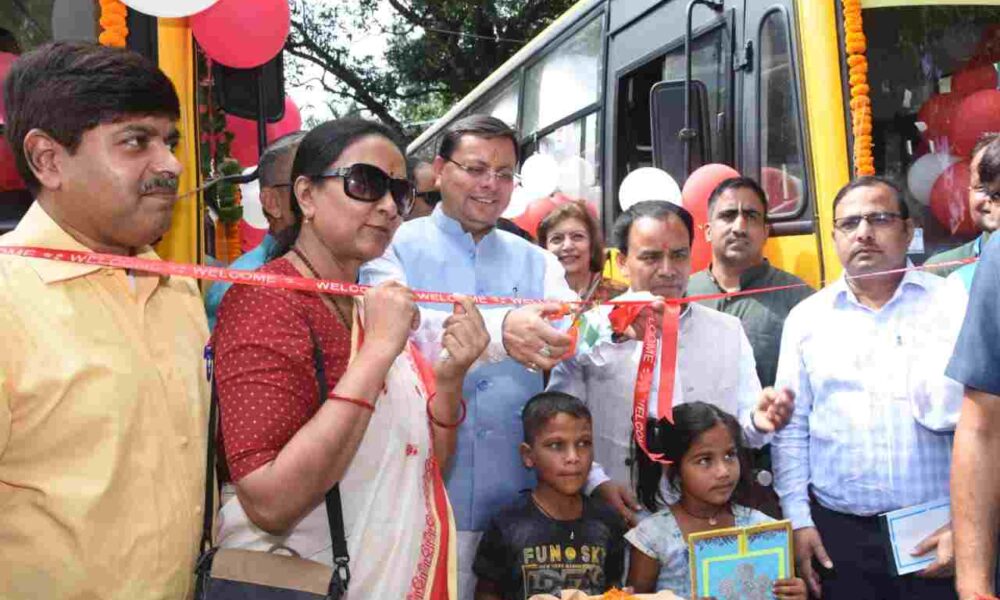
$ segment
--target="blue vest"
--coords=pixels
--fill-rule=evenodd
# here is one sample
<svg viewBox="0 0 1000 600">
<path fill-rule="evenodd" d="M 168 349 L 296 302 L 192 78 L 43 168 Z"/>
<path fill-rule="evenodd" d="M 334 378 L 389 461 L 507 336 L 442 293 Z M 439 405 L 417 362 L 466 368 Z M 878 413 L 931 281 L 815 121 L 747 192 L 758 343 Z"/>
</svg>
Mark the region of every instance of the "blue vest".
<svg viewBox="0 0 1000 600">
<path fill-rule="evenodd" d="M 468 404 L 467 420 L 459 429 L 456 453 L 445 476 L 458 530 L 483 531 L 492 515 L 516 499 L 518 491 L 534 486 L 534 474 L 523 466 L 517 449 L 523 440 L 521 412 L 528 399 L 542 390 L 542 374 L 531 373 L 515 361 L 508 359 L 502 362 L 481 366 L 469 372 L 463 385 L 463 394 Z M 438 207 L 430 216 L 404 223 L 393 238 L 392 248 L 402 265 L 410 288 L 465 294 L 508 296 L 537 299 L 544 298 L 545 259 L 542 249 L 511 233 L 495 229 L 478 243 Z M 433 303 L 424 308 L 448 311 L 452 308 Z"/>
</svg>

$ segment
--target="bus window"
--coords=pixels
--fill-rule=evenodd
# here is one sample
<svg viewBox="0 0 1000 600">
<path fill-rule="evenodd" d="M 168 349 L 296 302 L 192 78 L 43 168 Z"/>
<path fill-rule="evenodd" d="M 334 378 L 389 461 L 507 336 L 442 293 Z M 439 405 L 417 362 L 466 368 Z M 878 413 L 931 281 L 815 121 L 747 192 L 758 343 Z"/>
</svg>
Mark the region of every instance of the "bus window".
<svg viewBox="0 0 1000 600">
<path fill-rule="evenodd" d="M 583 118 L 565 125 L 538 139 L 536 151 L 553 157 L 559 166 L 558 190 L 569 196 L 586 200 L 599 214 L 601 194 L 597 163 L 597 137 L 598 113 L 594 112 Z"/>
<path fill-rule="evenodd" d="M 906 187 L 911 206 L 922 232 L 923 247 L 916 243 L 910 250 L 918 263 L 935 253 L 975 239 L 980 233 L 968 207 L 970 153 L 978 138 L 985 133 L 1000 131 L 1000 75 L 1000 17 L 997 6 L 946 6 L 944 0 L 936 5 L 902 6 L 864 9 L 862 22 L 867 42 L 868 78 L 871 96 L 873 153 L 876 173 L 891 177 Z M 846 128 L 851 131 L 850 115 Z M 845 81 L 845 93 L 851 88 Z"/>
<path fill-rule="evenodd" d="M 789 39 L 789 28 L 786 12 L 774 9 L 764 17 L 760 25 L 760 67 L 757 71 L 759 95 L 759 181 L 767 191 L 769 218 L 778 219 L 799 216 L 804 205 L 806 180 L 805 173 L 805 162 L 802 149 L 801 125 L 794 86 L 795 82 Z"/>
<path fill-rule="evenodd" d="M 525 79 L 524 113 L 521 131 L 524 135 L 529 135 L 598 102 L 601 82 L 601 35 L 602 23 L 600 18 L 595 18 L 539 61 L 527 69 Z"/>
<path fill-rule="evenodd" d="M 495 91 L 491 91 L 489 97 L 475 108 L 471 113 L 490 115 L 503 121 L 513 128 L 517 126 L 519 91 L 518 81 L 517 77 L 511 77 L 508 81 L 501 85 Z"/>
<path fill-rule="evenodd" d="M 708 110 L 708 122 L 711 129 L 705 139 L 708 162 L 715 162 L 733 164 L 732 154 L 731 89 L 731 76 L 728 34 L 725 27 L 718 27 L 692 39 L 692 79 L 703 83 L 707 92 Z M 685 80 L 685 58 L 683 45 L 666 55 L 661 74 L 661 80 Z"/>
</svg>

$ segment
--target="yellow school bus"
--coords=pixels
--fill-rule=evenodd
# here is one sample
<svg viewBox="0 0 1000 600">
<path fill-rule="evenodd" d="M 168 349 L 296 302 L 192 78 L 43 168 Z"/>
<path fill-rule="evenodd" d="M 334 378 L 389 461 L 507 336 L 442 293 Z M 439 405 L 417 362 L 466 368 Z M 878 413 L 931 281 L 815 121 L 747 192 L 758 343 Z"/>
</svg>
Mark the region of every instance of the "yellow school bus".
<svg viewBox="0 0 1000 600">
<path fill-rule="evenodd" d="M 625 175 L 642 166 L 665 168 L 681 186 L 694 167 L 708 163 L 725 163 L 761 182 L 769 194 L 769 217 L 774 228 L 766 252 L 772 262 L 818 286 L 836 277 L 841 270 L 831 240 L 833 196 L 855 173 L 854 153 L 856 125 L 851 115 L 852 87 L 849 46 L 844 8 L 858 8 L 855 0 L 582 0 L 524 47 L 414 141 L 407 150 L 417 158 L 432 159 L 445 126 L 468 113 L 489 113 L 506 121 L 518 131 L 523 158 L 540 152 L 553 158 L 575 193 L 598 208 L 606 233 L 620 210 L 615 193 Z M 868 89 L 854 89 L 869 96 L 871 130 L 857 131 L 870 147 L 876 173 L 894 178 L 903 187 L 918 226 L 910 257 L 918 264 L 931 254 L 964 243 L 978 234 L 961 210 L 967 204 L 969 140 L 984 131 L 1000 129 L 985 111 L 1000 93 L 1000 2 L 996 0 L 860 0 Z"/>
</svg>

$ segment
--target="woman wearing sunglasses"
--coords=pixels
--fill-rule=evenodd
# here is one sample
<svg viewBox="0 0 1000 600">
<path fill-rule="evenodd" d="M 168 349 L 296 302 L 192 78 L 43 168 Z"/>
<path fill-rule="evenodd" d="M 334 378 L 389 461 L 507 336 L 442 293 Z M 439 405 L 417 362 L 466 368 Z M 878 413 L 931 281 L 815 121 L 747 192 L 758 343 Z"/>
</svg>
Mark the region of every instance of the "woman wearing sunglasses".
<svg viewBox="0 0 1000 600">
<path fill-rule="evenodd" d="M 479 311 L 464 299 L 444 325 L 441 359 L 431 365 L 408 339 L 418 316 L 413 294 L 400 284 L 388 283 L 368 290 L 362 299 L 237 285 L 224 298 L 214 336 L 216 380 L 221 412 L 221 437 L 229 479 L 220 512 L 220 545 L 264 551 L 282 548 L 308 559 L 332 564 L 331 537 L 324 496 L 338 482 L 351 570 L 349 593 L 351 598 L 437 598 L 453 585 L 449 565 L 454 563 L 450 511 L 440 474 L 456 444 L 456 427 L 465 416 L 460 388 L 466 371 L 489 341 Z M 321 124 L 304 138 L 294 159 L 292 208 L 297 223 L 278 244 L 278 256 L 259 271 L 283 275 L 355 282 L 361 263 L 382 255 L 413 200 L 404 157 L 393 133 L 379 123 L 347 119 Z"/>
</svg>

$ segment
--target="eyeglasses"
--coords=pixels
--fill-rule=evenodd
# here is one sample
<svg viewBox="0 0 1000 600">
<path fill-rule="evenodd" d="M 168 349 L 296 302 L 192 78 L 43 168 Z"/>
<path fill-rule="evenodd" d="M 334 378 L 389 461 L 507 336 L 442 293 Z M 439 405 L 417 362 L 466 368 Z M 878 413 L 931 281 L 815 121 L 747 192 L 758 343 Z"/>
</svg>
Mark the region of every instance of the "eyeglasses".
<svg viewBox="0 0 1000 600">
<path fill-rule="evenodd" d="M 980 186 L 971 187 L 969 190 L 978 195 L 983 196 L 990 202 L 994 204 L 1000 204 L 1000 189 L 991 191 L 986 185 L 978 185 Z"/>
<path fill-rule="evenodd" d="M 400 216 L 406 216 L 413 207 L 413 186 L 411 182 L 405 179 L 392 178 L 381 169 L 373 165 L 362 163 L 358 163 L 347 167 L 343 167 L 332 169 L 321 174 L 317 178 L 344 178 L 344 192 L 353 199 L 365 202 L 377 202 L 385 196 L 386 192 L 390 192 Z"/>
<path fill-rule="evenodd" d="M 868 222 L 873 228 L 880 229 L 884 229 L 888 227 L 898 220 L 902 219 L 901 213 L 883 212 L 873 212 L 861 215 L 853 215 L 834 219 L 834 224 L 835 228 L 842 232 L 847 233 L 855 231 L 860 225 L 862 221 Z"/>
<path fill-rule="evenodd" d="M 494 170 L 482 165 L 474 165 L 470 166 L 464 165 L 450 158 L 445 158 L 446 161 L 455 165 L 468 175 L 474 179 L 481 182 L 494 178 L 501 184 L 511 184 L 520 179 L 518 174 L 509 169 Z"/>
</svg>

